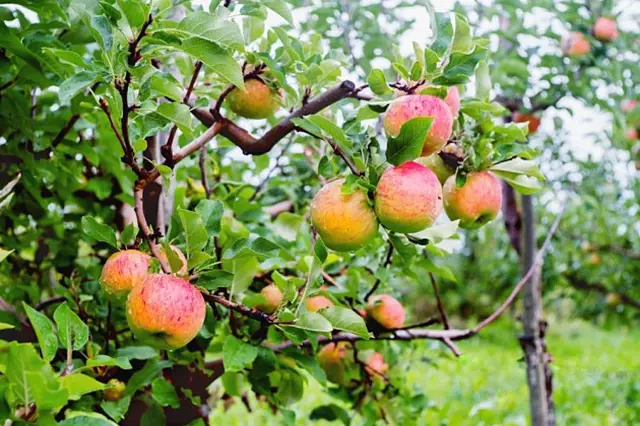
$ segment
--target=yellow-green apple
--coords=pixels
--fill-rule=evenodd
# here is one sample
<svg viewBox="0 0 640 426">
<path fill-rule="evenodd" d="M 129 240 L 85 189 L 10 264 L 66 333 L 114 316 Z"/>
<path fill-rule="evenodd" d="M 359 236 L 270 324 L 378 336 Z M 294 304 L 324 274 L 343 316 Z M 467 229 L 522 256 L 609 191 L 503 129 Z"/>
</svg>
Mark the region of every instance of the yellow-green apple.
<svg viewBox="0 0 640 426">
<path fill-rule="evenodd" d="M 524 123 L 528 122 L 528 131 L 531 135 L 536 132 L 541 122 L 541 118 L 535 115 L 523 112 L 517 111 L 513 113 L 512 118 L 513 122 L 520 123 Z"/>
<path fill-rule="evenodd" d="M 144 343 L 160 349 L 175 349 L 185 346 L 197 335 L 203 324 L 206 312 L 206 305 L 201 293 L 185 279 L 171 275 L 161 274 L 149 274 L 131 290 L 127 300 L 126 309 L 128 323 L 135 337 Z"/>
<path fill-rule="evenodd" d="M 420 117 L 433 117 L 433 121 L 430 129 L 425 138 L 421 156 L 426 156 L 440 151 L 451 135 L 453 126 L 453 116 L 450 108 L 444 100 L 435 96 L 429 95 L 407 95 L 394 100 L 390 105 L 384 115 L 383 122 L 384 128 L 388 136 L 395 137 L 399 135 L 402 125 L 413 118 Z"/>
<path fill-rule="evenodd" d="M 576 57 L 585 55 L 590 52 L 590 43 L 585 37 L 583 33 L 579 32 L 572 32 L 567 35 L 561 40 L 561 48 L 564 54 L 568 56 L 574 56 Z"/>
<path fill-rule="evenodd" d="M 147 274 L 150 264 L 150 256 L 143 252 L 136 250 L 124 250 L 113 254 L 107 260 L 103 268 L 100 281 L 102 287 L 106 294 L 110 297 L 117 300 L 124 300 L 134 286 L 136 284 L 142 281 Z"/>
<path fill-rule="evenodd" d="M 169 245 L 172 251 L 180 260 L 182 266 L 177 273 L 183 275 L 187 273 L 187 260 L 183 252 L 177 247 L 173 245 Z M 163 246 L 160 248 L 159 257 L 169 265 L 169 261 L 166 253 Z"/>
<path fill-rule="evenodd" d="M 341 385 L 348 385 L 347 374 L 347 369 L 352 360 L 348 355 L 349 343 L 345 342 L 339 342 L 337 343 L 330 343 L 321 348 L 321 349 L 318 353 L 318 360 L 321 367 L 324 371 L 329 381 Z"/>
<path fill-rule="evenodd" d="M 345 179 L 338 179 L 327 184 L 316 194 L 311 204 L 311 222 L 328 248 L 337 251 L 351 251 L 356 250 L 368 244 L 378 235 L 378 222 L 374 212 L 368 202 L 367 197 L 360 189 L 350 194 L 343 194 L 341 189 Z"/>
<path fill-rule="evenodd" d="M 500 181 L 491 173 L 486 171 L 468 173 L 466 183 L 460 188 L 456 188 L 456 177 L 452 176 L 446 181 L 443 190 L 445 212 L 451 220 L 460 220 L 459 226 L 468 229 L 476 229 L 493 220 L 499 213 L 502 203 L 502 189 Z"/>
<path fill-rule="evenodd" d="M 390 295 L 382 294 L 370 298 L 365 308 L 367 312 L 367 316 L 372 319 L 385 329 L 396 329 L 403 326 L 405 319 L 405 311 L 401 303 L 391 296 Z"/>
<path fill-rule="evenodd" d="M 596 21 L 592 30 L 594 37 L 599 40 L 604 42 L 608 42 L 613 40 L 617 38 L 619 34 L 616 21 L 610 18 L 606 17 L 599 17 Z"/>
<path fill-rule="evenodd" d="M 121 381 L 117 379 L 110 379 L 107 383 L 108 387 L 103 392 L 103 396 L 104 400 L 109 401 L 116 401 L 120 400 L 123 396 L 126 388 L 126 384 Z"/>
<path fill-rule="evenodd" d="M 443 185 L 447 178 L 454 174 L 455 170 L 448 166 L 440 156 L 439 154 L 433 154 L 426 157 L 419 157 L 418 159 L 414 160 L 428 168 L 435 173 L 440 183 Z"/>
<path fill-rule="evenodd" d="M 442 211 L 442 187 L 435 173 L 428 168 L 416 162 L 410 161 L 386 170 L 379 179 L 376 189 L 375 202 L 375 212 L 382 225 L 394 232 L 405 233 L 418 232 L 433 224 Z"/>
<path fill-rule="evenodd" d="M 261 294 L 265 300 L 256 307 L 260 310 L 268 314 L 273 314 L 280 305 L 283 299 L 283 295 L 280 289 L 274 284 L 271 284 L 266 286 L 261 290 Z"/>
<path fill-rule="evenodd" d="M 619 294 L 615 293 L 607 293 L 606 298 L 605 296 L 605 301 L 608 306 L 617 306 L 621 301 L 621 297 Z"/>
<path fill-rule="evenodd" d="M 280 106 L 280 94 L 262 81 L 257 79 L 249 79 L 244 82 L 244 90 L 237 88 L 233 89 L 226 98 L 230 109 L 237 114 L 243 117 L 253 119 L 261 119 L 266 118 L 274 114 Z"/>
</svg>

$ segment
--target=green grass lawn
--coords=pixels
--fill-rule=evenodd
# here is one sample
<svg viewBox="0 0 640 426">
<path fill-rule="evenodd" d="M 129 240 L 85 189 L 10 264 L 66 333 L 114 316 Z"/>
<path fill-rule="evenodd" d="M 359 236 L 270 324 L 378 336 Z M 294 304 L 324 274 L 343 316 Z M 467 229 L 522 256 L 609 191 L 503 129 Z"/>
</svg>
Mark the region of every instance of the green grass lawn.
<svg viewBox="0 0 640 426">
<path fill-rule="evenodd" d="M 464 355 L 456 360 L 438 342 L 421 342 L 406 351 L 403 361 L 394 366 L 409 384 L 421 389 L 430 398 L 430 406 L 416 422 L 420 425 L 528 425 L 528 399 L 522 353 L 516 338 L 518 329 L 506 321 L 488 328 L 479 337 L 458 343 Z M 551 321 L 547 342 L 553 359 L 556 413 L 558 426 L 577 426 L 640 425 L 640 330 L 617 329 L 606 331 L 585 322 L 563 322 Z M 250 415 L 242 404 L 235 404 L 226 413 L 220 404 L 212 415 L 213 424 L 264 425 L 281 424 L 281 419 L 273 417 L 267 409 L 253 401 L 255 410 Z M 322 392 L 320 386 L 311 379 L 304 400 L 290 408 L 297 412 L 298 424 L 304 425 L 312 423 L 306 417 L 317 403 L 336 402 Z M 317 426 L 331 423 L 318 421 Z M 353 424 L 361 424 L 355 418 Z"/>
</svg>

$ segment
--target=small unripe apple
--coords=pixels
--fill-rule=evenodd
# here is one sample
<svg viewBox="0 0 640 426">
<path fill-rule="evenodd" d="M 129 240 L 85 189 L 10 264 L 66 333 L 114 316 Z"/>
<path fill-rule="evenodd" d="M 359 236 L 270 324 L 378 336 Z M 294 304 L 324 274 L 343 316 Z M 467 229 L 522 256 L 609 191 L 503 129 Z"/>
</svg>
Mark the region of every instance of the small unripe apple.
<svg viewBox="0 0 640 426">
<path fill-rule="evenodd" d="M 394 100 L 390 105 L 384 115 L 383 122 L 384 128 L 388 136 L 395 137 L 399 135 L 402 125 L 406 122 L 417 117 L 433 117 L 433 121 L 430 129 L 425 139 L 422 151 L 422 156 L 426 156 L 440 151 L 447 142 L 452 132 L 454 119 L 449 106 L 444 100 L 432 95 L 407 95 Z"/>
<path fill-rule="evenodd" d="M 283 295 L 280 289 L 274 284 L 266 285 L 261 291 L 261 295 L 265 298 L 264 302 L 257 306 L 258 309 L 268 314 L 273 314 L 280 305 L 282 303 Z"/>
<path fill-rule="evenodd" d="M 459 226 L 468 229 L 476 229 L 491 221 L 497 216 L 500 211 L 502 203 L 502 189 L 500 181 L 491 173 L 487 171 L 468 173 L 466 183 L 460 188 L 456 188 L 456 177 L 452 176 L 446 182 L 443 189 L 444 203 L 444 207 L 448 217 L 452 220 L 460 220 Z"/>
<path fill-rule="evenodd" d="M 256 79 L 249 79 L 244 82 L 245 89 L 234 88 L 227 97 L 227 101 L 230 109 L 237 114 L 243 117 L 253 119 L 261 119 L 269 117 L 275 113 L 280 107 L 279 101 L 280 97 L 279 93 L 260 80 Z"/>
<path fill-rule="evenodd" d="M 621 108 L 622 112 L 628 113 L 635 109 L 638 104 L 637 100 L 630 99 L 626 99 L 621 102 Z"/>
<path fill-rule="evenodd" d="M 404 308 L 399 301 L 389 295 L 384 294 L 371 297 L 368 302 L 365 309 L 366 309 L 368 316 L 374 320 L 385 329 L 396 329 L 403 326 L 405 319 L 405 312 Z"/>
<path fill-rule="evenodd" d="M 373 377 L 378 376 L 384 376 L 388 371 L 389 367 L 384 361 L 383 355 L 378 352 L 373 352 L 366 362 L 365 365 L 365 369 L 368 374 Z"/>
<path fill-rule="evenodd" d="M 626 138 L 631 141 L 639 139 L 638 138 L 638 132 L 636 128 L 628 128 L 625 134 Z"/>
<path fill-rule="evenodd" d="M 399 166 L 391 167 L 383 173 L 376 187 L 375 206 L 375 212 L 382 225 L 395 232 L 404 233 L 418 232 L 433 224 L 442 211 L 442 188 L 435 173 L 426 167 L 416 162 L 410 161 Z"/>
<path fill-rule="evenodd" d="M 328 298 L 321 295 L 310 297 L 306 299 L 305 304 L 307 311 L 312 312 L 317 312 L 323 309 L 329 308 L 334 306 L 333 302 Z"/>
<path fill-rule="evenodd" d="M 134 286 L 143 280 L 147 274 L 150 264 L 150 256 L 143 252 L 136 250 L 125 250 L 113 254 L 107 260 L 103 268 L 100 281 L 102 287 L 106 294 L 110 297 L 117 300 L 124 300 Z"/>
<path fill-rule="evenodd" d="M 414 160 L 428 168 L 435 173 L 441 185 L 451 176 L 455 173 L 455 170 L 447 165 L 439 154 L 433 154 L 426 157 L 419 157 L 418 159 Z"/>
<path fill-rule="evenodd" d="M 318 353 L 318 360 L 321 367 L 324 371 L 329 381 L 341 385 L 347 385 L 346 371 L 351 360 L 350 357 L 347 357 L 349 345 L 347 342 L 340 342 L 336 343 L 330 343 L 324 346 Z"/>
<path fill-rule="evenodd" d="M 608 42 L 613 40 L 617 38 L 619 34 L 616 21 L 612 19 L 605 17 L 601 17 L 596 20 L 592 31 L 595 38 L 599 40 L 604 42 Z"/>
<path fill-rule="evenodd" d="M 174 254 L 180 259 L 181 263 L 181 267 L 177 273 L 183 275 L 187 273 L 187 260 L 183 252 L 177 247 L 173 245 L 169 245 Z M 159 257 L 169 265 L 169 261 L 166 253 L 163 246 L 160 248 Z"/>
<path fill-rule="evenodd" d="M 104 400 L 109 401 L 117 401 L 121 399 L 124 394 L 126 388 L 126 384 L 121 381 L 117 379 L 111 379 L 106 383 L 109 387 L 103 391 L 103 396 Z"/>
<path fill-rule="evenodd" d="M 135 337 L 144 343 L 159 349 L 175 349 L 185 346 L 198 334 L 204 322 L 206 311 L 206 306 L 202 294 L 186 280 L 172 275 L 158 274 L 149 274 L 143 281 L 135 286 L 130 293 L 127 300 L 126 309 L 128 323 Z"/>
<path fill-rule="evenodd" d="M 342 194 L 342 186 L 345 180 L 339 179 L 327 184 L 317 193 L 311 204 L 311 222 L 328 248 L 337 251 L 354 251 L 370 243 L 378 235 L 378 221 L 372 208 L 369 204 L 366 196 L 361 190 L 357 190 L 351 194 Z"/>
<path fill-rule="evenodd" d="M 613 293 L 608 293 L 605 298 L 605 301 L 608 306 L 616 306 L 621 303 L 621 298 L 619 294 Z"/>
<path fill-rule="evenodd" d="M 590 45 L 589 41 L 585 38 L 584 34 L 580 32 L 572 32 L 562 38 L 561 44 L 561 48 L 564 54 L 568 56 L 574 56 L 576 57 L 585 55 L 590 52 Z"/>
<path fill-rule="evenodd" d="M 520 123 L 524 123 L 528 122 L 528 131 L 531 135 L 536 132 L 541 122 L 540 117 L 532 114 L 515 111 L 512 116 L 513 122 Z"/>
</svg>

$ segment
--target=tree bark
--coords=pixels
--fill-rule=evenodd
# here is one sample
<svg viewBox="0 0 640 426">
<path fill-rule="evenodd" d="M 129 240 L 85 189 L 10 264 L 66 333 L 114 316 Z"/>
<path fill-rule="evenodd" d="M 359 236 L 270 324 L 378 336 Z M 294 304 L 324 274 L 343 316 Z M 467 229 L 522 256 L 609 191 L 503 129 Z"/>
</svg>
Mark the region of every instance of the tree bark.
<svg viewBox="0 0 640 426">
<path fill-rule="evenodd" d="M 554 424 L 553 417 L 549 411 L 549 403 L 551 399 L 551 378 L 547 363 L 546 346 L 542 340 L 542 332 L 546 329 L 541 320 L 542 315 L 541 284 L 540 268 L 536 268 L 536 270 L 524 289 L 523 294 L 524 309 L 522 317 L 524 334 L 520 338 L 520 343 L 523 350 L 526 363 L 526 372 L 529 391 L 529 397 L 531 420 L 532 426 L 550 426 Z M 526 195 L 522 197 L 523 232 L 522 245 L 522 253 L 523 267 L 525 272 L 529 270 L 534 261 L 536 254 L 535 223 L 535 215 L 532 196 Z"/>
</svg>

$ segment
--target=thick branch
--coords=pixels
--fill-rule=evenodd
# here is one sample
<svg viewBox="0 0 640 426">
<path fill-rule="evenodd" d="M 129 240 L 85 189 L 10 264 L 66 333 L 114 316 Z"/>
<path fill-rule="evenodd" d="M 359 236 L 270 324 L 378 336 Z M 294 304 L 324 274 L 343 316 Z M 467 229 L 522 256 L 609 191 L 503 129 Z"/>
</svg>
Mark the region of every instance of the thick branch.
<svg viewBox="0 0 640 426">
<path fill-rule="evenodd" d="M 614 294 L 620 297 L 620 303 L 630 306 L 640 310 L 640 301 L 636 300 L 625 294 L 610 291 L 608 288 L 601 284 L 590 283 L 581 278 L 576 275 L 572 274 L 565 275 L 565 276 L 571 286 L 577 289 L 595 292 L 605 295 L 610 294 Z"/>
<path fill-rule="evenodd" d="M 232 122 L 223 118 L 218 121 L 224 124 L 220 133 L 236 145 L 241 148 L 246 155 L 261 155 L 268 152 L 281 140 L 297 128 L 291 119 L 305 116 L 312 115 L 341 100 L 355 95 L 355 84 L 348 80 L 342 82 L 309 101 L 273 127 L 265 133 L 262 137 L 258 139 L 254 137 L 245 130 Z M 213 115 L 209 112 L 202 109 L 196 108 L 192 110 L 193 115 L 205 125 L 210 126 L 216 121 Z"/>
</svg>

